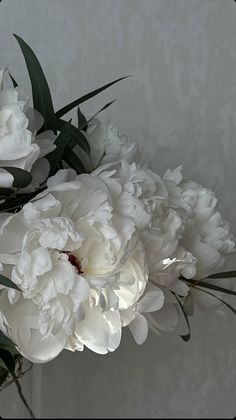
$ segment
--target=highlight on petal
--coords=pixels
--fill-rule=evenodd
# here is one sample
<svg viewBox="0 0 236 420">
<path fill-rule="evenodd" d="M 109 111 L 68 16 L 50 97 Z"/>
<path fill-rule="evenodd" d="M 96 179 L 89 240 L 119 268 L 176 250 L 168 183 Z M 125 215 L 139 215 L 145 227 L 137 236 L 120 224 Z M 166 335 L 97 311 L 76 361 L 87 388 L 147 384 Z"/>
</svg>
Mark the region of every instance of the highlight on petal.
<svg viewBox="0 0 236 420">
<path fill-rule="evenodd" d="M 83 320 L 77 323 L 75 333 L 81 343 L 82 343 L 91 350 L 99 354 L 105 354 L 109 351 L 114 351 L 119 346 L 121 337 L 121 326 L 120 317 L 118 311 L 109 311 L 102 313 L 100 309 L 95 307 L 91 309 L 87 304 L 84 307 L 85 312 L 85 316 Z"/>
<path fill-rule="evenodd" d="M 5 170 L 0 168 L 0 188 L 12 188 L 14 180 L 14 177 L 9 172 Z"/>
</svg>

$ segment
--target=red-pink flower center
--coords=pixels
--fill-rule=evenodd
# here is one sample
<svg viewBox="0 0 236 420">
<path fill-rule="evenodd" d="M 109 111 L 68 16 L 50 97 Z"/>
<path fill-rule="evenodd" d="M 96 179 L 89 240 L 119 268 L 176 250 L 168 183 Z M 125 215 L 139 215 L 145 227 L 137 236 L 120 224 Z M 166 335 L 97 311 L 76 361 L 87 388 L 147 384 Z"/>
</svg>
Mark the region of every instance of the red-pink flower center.
<svg viewBox="0 0 236 420">
<path fill-rule="evenodd" d="M 78 274 L 82 274 L 84 273 L 82 269 L 81 264 L 77 257 L 76 257 L 72 254 L 69 252 L 64 252 L 68 255 L 68 259 L 71 264 L 75 267 L 78 273 Z"/>
</svg>

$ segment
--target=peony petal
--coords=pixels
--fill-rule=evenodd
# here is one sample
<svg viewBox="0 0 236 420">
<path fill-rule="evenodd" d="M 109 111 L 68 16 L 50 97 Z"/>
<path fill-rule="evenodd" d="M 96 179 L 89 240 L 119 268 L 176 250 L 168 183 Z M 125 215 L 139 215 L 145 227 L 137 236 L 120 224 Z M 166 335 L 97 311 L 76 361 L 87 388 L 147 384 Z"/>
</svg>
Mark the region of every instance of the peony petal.
<svg viewBox="0 0 236 420">
<path fill-rule="evenodd" d="M 83 344 L 93 351 L 99 354 L 105 354 L 109 351 L 114 351 L 119 345 L 120 339 L 120 335 L 119 331 L 121 328 L 118 324 L 117 320 L 118 314 L 114 315 L 116 318 L 114 326 L 113 327 L 112 320 L 112 315 L 108 313 L 102 313 L 98 307 L 90 308 L 87 304 L 85 307 L 85 317 L 83 321 L 77 322 L 75 334 Z"/>
<path fill-rule="evenodd" d="M 164 296 L 163 291 L 159 288 L 153 285 L 148 284 L 146 291 L 140 300 L 137 307 L 137 312 L 143 313 L 144 312 L 152 312 L 160 310 L 164 304 Z"/>
<path fill-rule="evenodd" d="M 54 135 L 52 131 L 47 131 L 49 130 L 45 131 L 36 137 L 36 143 L 38 146 L 40 150 L 40 153 L 39 158 L 41 158 L 45 156 L 50 153 L 56 149 L 56 145 L 54 143 L 55 139 L 56 141 L 56 136 Z"/>
<path fill-rule="evenodd" d="M 72 169 L 62 169 L 64 170 L 59 170 L 55 175 L 47 179 L 47 187 L 52 190 L 59 185 L 62 185 L 63 187 L 63 184 L 69 182 L 74 181 L 77 175 L 76 173 L 77 172 Z"/>
<path fill-rule="evenodd" d="M 32 183 L 34 187 L 34 188 L 38 188 L 40 184 L 43 184 L 46 180 L 48 177 L 50 170 L 50 166 L 49 162 L 46 158 L 42 158 L 38 160 L 34 163 L 34 164 L 31 171 L 32 179 Z"/>
<path fill-rule="evenodd" d="M 34 363 L 42 363 L 47 362 L 55 358 L 63 349 L 67 341 L 67 336 L 63 330 L 60 330 L 56 336 L 50 334 L 46 337 L 42 337 L 38 329 L 38 319 L 39 315 L 37 306 L 31 300 L 20 298 L 14 306 L 9 304 L 6 294 L 2 293 L 0 297 L 0 305 L 3 317 L 0 317 L 0 328 L 17 346 L 22 355 Z M 7 322 L 9 326 L 5 326 Z"/>
<path fill-rule="evenodd" d="M 10 173 L 5 170 L 0 168 L 0 188 L 12 188 L 14 180 L 14 178 Z"/>
<path fill-rule="evenodd" d="M 137 344 L 141 345 L 142 344 L 145 342 L 148 334 L 148 323 L 146 318 L 142 315 L 138 313 L 136 313 L 136 316 L 134 320 L 129 324 L 129 328 Z"/>
<path fill-rule="evenodd" d="M 109 325 L 111 334 L 110 333 L 108 344 L 108 350 L 111 352 L 115 351 L 119 346 L 120 345 L 121 337 L 121 323 L 119 311 L 108 310 L 110 311 L 104 311 L 104 317 L 108 324 Z"/>
<path fill-rule="evenodd" d="M 20 215 L 10 216 L 8 218 L 4 217 L 5 220 L 0 229 L 0 250 L 4 250 L 4 254 L 12 254 L 20 252 L 22 247 L 22 241 L 27 230 L 27 226 L 20 220 Z"/>
<path fill-rule="evenodd" d="M 157 334 L 159 335 L 161 331 L 172 332 L 174 328 L 178 325 L 179 319 L 179 317 L 177 309 L 175 304 L 168 303 L 163 306 L 159 311 L 151 313 L 146 315 L 148 322 L 149 327 Z"/>
<path fill-rule="evenodd" d="M 31 332 L 31 339 L 28 345 L 24 347 L 23 343 L 16 343 L 22 355 L 29 360 L 34 363 L 45 363 L 50 361 L 57 357 L 65 347 L 67 341 L 67 337 L 66 333 L 62 330 L 56 335 L 50 335 L 46 337 L 42 337 L 38 330 Z"/>
<path fill-rule="evenodd" d="M 56 217 L 60 214 L 61 208 L 61 203 L 57 200 L 55 198 L 52 194 L 47 194 L 47 195 L 38 200 L 36 199 L 32 202 L 27 203 L 23 208 L 21 213 L 24 218 L 24 222 L 30 227 L 32 223 L 36 222 L 37 220 L 42 219 Z"/>
<path fill-rule="evenodd" d="M 29 121 L 28 129 L 32 132 L 36 132 L 40 130 L 44 123 L 44 119 L 43 117 L 37 110 L 30 107 L 27 110 L 26 115 Z"/>
<path fill-rule="evenodd" d="M 120 311 L 120 315 L 122 323 L 122 326 L 125 327 L 127 326 L 135 319 L 136 315 L 135 311 L 135 307 L 132 307 L 126 310 Z"/>
<path fill-rule="evenodd" d="M 224 263 L 224 259 L 221 255 L 216 249 L 201 241 L 195 241 L 192 246 L 191 245 L 190 252 L 197 258 L 196 269 L 196 278 L 203 278 L 210 274 L 219 268 Z"/>
</svg>

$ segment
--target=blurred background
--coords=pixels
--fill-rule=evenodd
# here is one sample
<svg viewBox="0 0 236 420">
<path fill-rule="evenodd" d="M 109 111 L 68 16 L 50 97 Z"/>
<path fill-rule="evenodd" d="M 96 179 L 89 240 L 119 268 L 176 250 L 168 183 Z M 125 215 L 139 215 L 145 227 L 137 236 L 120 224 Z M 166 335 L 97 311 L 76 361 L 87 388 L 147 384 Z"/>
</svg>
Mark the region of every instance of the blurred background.
<svg viewBox="0 0 236 420">
<path fill-rule="evenodd" d="M 185 175 L 213 189 L 219 199 L 220 208 L 236 232 L 236 60 L 236 3 L 231 0 L 21 0 L 1 0 L 0 5 L 0 68 L 8 67 L 18 82 L 30 91 L 29 81 L 22 56 L 12 33 L 20 35 L 33 48 L 45 71 L 52 93 L 56 109 L 84 94 L 119 77 L 132 74 L 133 76 L 86 103 L 82 109 L 87 114 L 93 113 L 108 101 L 118 99 L 105 113 L 124 134 L 139 143 L 152 168 L 160 174 L 182 163 Z M 65 351 L 54 361 L 42 366 L 35 366 L 22 382 L 25 393 L 38 418 L 233 418 L 236 414 L 236 340 L 235 317 L 230 313 L 223 316 L 200 314 L 192 320 L 192 341 L 184 344 L 176 334 L 158 337 L 151 333 L 142 348 L 136 345 L 126 330 L 120 348 L 113 354 L 99 356 L 87 350 L 75 354 Z M 19 417 L 28 418 L 13 385 L 0 393 L 0 415 L 9 418 Z M 230 262 L 236 268 L 236 258 Z"/>
</svg>

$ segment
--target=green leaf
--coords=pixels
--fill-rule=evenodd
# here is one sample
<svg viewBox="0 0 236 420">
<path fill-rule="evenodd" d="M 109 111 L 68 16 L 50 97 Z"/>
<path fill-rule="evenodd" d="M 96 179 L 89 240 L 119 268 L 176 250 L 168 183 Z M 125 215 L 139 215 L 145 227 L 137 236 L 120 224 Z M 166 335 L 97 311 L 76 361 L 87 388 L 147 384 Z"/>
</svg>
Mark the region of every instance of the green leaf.
<svg viewBox="0 0 236 420">
<path fill-rule="evenodd" d="M 5 364 L 3 363 L 1 359 L 0 360 L 0 386 L 2 386 L 5 382 L 7 378 L 9 373 L 7 369 L 6 368 Z"/>
<path fill-rule="evenodd" d="M 2 167 L 2 169 L 3 169 L 10 173 L 14 178 L 13 187 L 20 188 L 24 188 L 26 187 L 31 183 L 32 179 L 32 175 L 28 172 L 22 169 L 13 167 Z"/>
<path fill-rule="evenodd" d="M 15 212 L 21 208 L 22 206 L 26 204 L 31 200 L 38 194 L 43 191 L 46 187 L 44 186 L 32 192 L 28 193 L 20 194 L 15 195 L 13 198 L 11 197 L 4 201 L 6 202 L 0 204 L 0 212 L 6 211 L 4 212 L 10 212 L 14 211 Z"/>
<path fill-rule="evenodd" d="M 18 87 L 18 84 L 9 71 L 8 72 L 10 77 L 12 81 L 14 88 Z"/>
<path fill-rule="evenodd" d="M 208 283 L 208 282 L 192 280 L 192 279 L 185 280 L 191 284 L 204 287 L 205 288 L 210 289 L 227 294 L 236 296 L 236 291 L 230 290 L 217 285 Z"/>
<path fill-rule="evenodd" d="M 186 342 L 188 342 L 190 340 L 191 336 L 191 331 L 190 324 L 188 318 L 188 317 L 185 312 L 184 308 L 180 300 L 175 293 L 171 292 L 175 297 L 177 301 L 184 316 L 188 329 L 188 333 L 184 335 L 179 336 Z"/>
<path fill-rule="evenodd" d="M 61 162 L 62 156 L 67 145 L 70 139 L 70 121 L 64 125 L 61 132 L 57 138 L 55 142 L 55 144 L 57 147 L 54 151 L 45 156 L 48 160 L 50 164 L 50 175 L 52 175 L 55 171 L 60 162 Z"/>
<path fill-rule="evenodd" d="M 213 274 L 206 277 L 208 279 L 212 279 L 229 278 L 233 278 L 235 277 L 236 279 L 236 271 L 225 271 L 227 272 L 222 272 Z"/>
<path fill-rule="evenodd" d="M 0 349 L 4 350 L 10 353 L 14 359 L 15 361 L 16 359 L 16 358 L 20 356 L 21 357 L 14 344 L 11 340 L 0 332 Z M 7 370 L 6 373 L 0 371 L 0 386 L 3 384 L 7 376 L 8 372 Z M 0 356 L 0 368 L 6 369 L 6 365 Z"/>
<path fill-rule="evenodd" d="M 90 154 L 90 146 L 87 140 L 85 135 L 76 127 L 72 124 L 70 124 L 70 142 L 69 146 L 72 148 L 73 148 L 77 145 L 81 147 L 87 154 Z M 61 119 L 59 120 L 58 121 L 58 127 L 61 131 L 66 123 L 67 125 L 67 122 Z"/>
<path fill-rule="evenodd" d="M 5 198 L 10 196 L 15 193 L 15 190 L 8 188 L 0 188 L 0 196 L 1 198 Z"/>
<path fill-rule="evenodd" d="M 73 169 L 78 173 L 87 173 L 87 172 L 83 164 L 77 155 L 67 146 L 65 149 L 65 153 L 63 155 L 63 160 Z"/>
<path fill-rule="evenodd" d="M 13 354 L 18 354 L 18 351 L 17 351 L 13 342 L 1 332 L 0 333 L 0 347 L 6 349 L 12 353 Z"/>
<path fill-rule="evenodd" d="M 4 383 L 9 373 L 7 369 L 6 370 L 6 366 L 5 363 L 1 360 L 3 359 L 0 359 L 0 386 Z M 1 372 L 1 369 L 4 369 L 6 373 L 3 377 L 4 381 L 1 380 L 2 378 L 2 373 L 4 372 Z"/>
<path fill-rule="evenodd" d="M 116 102 L 116 100 L 112 100 L 114 101 L 111 101 L 105 105 L 100 109 L 89 119 L 87 124 L 88 124 L 100 113 L 109 107 L 115 102 Z M 80 128 L 83 129 L 83 128 L 84 127 Z"/>
<path fill-rule="evenodd" d="M 78 127 L 81 131 L 82 128 L 85 132 L 87 128 L 87 121 L 85 116 L 84 115 L 81 111 L 78 105 L 77 111 L 78 123 Z"/>
<path fill-rule="evenodd" d="M 196 289 L 205 293 L 212 296 L 229 308 L 235 315 L 236 313 L 236 309 L 227 302 L 215 295 L 214 294 L 207 291 L 198 287 L 196 287 Z"/>
<path fill-rule="evenodd" d="M 15 362 L 14 358 L 10 352 L 4 349 L 0 348 L 0 358 L 3 362 L 5 366 L 8 370 L 9 372 L 14 373 L 15 369 Z"/>
<path fill-rule="evenodd" d="M 19 353 L 16 348 L 14 343 L 7 337 L 0 333 L 0 348 L 6 350 L 16 359 L 16 357 L 20 357 Z M 4 368 L 5 366 L 1 362 L 1 358 L 0 360 L 0 366 Z"/>
<path fill-rule="evenodd" d="M 24 56 L 30 79 L 31 82 L 34 108 L 43 115 L 44 119 L 44 123 L 43 130 L 45 129 L 53 130 L 56 134 L 57 126 L 57 121 L 55 115 L 51 96 L 48 84 L 41 66 L 36 56 L 33 51 L 22 38 L 14 34 L 14 36 L 18 42 Z"/>
<path fill-rule="evenodd" d="M 126 76 L 120 78 L 101 87 L 75 100 L 69 104 L 62 108 L 56 112 L 56 116 L 59 118 L 66 114 L 74 108 L 81 104 L 82 103 L 97 95 L 106 89 L 122 80 L 132 76 Z"/>
<path fill-rule="evenodd" d="M 4 285 L 3 286 L 15 289 L 19 291 L 21 291 L 19 287 L 9 279 L 6 277 L 0 274 L 0 285 Z"/>
<path fill-rule="evenodd" d="M 3 347 L 7 347 L 11 341 L 8 337 L 6 337 L 0 330 L 0 346 Z"/>
</svg>

